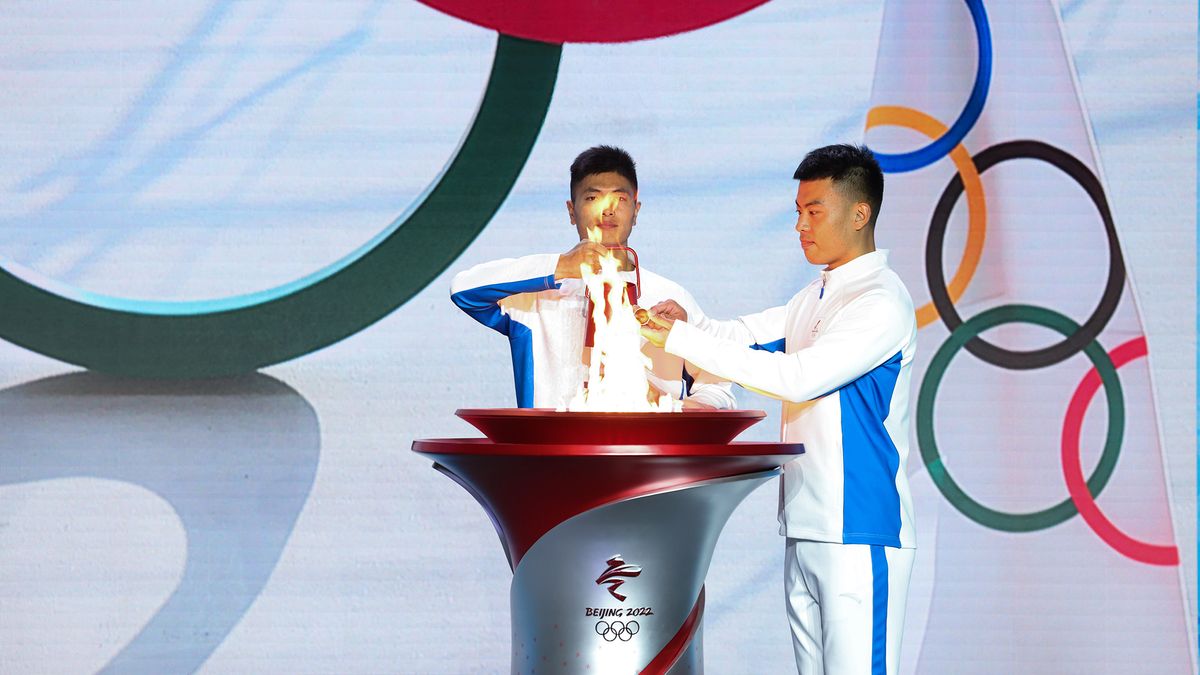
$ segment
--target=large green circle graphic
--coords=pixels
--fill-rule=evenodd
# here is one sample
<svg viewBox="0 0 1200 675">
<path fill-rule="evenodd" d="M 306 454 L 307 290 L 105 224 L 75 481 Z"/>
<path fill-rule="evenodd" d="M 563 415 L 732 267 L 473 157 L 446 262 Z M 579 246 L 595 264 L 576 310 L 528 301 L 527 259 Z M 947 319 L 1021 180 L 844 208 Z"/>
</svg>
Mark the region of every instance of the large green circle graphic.
<svg viewBox="0 0 1200 675">
<path fill-rule="evenodd" d="M 247 296 L 202 303 L 143 303 L 115 298 L 68 298 L 38 287 L 0 268 L 0 338 L 53 358 L 99 371 L 128 376 L 167 378 L 215 377 L 247 372 L 312 352 L 356 333 L 400 307 L 441 273 L 478 235 L 503 203 L 525 164 L 545 119 L 557 77 L 562 46 L 499 35 L 487 88 L 469 131 L 442 174 L 413 209 L 396 219 L 380 236 L 338 264 L 285 286 Z"/>
<path fill-rule="evenodd" d="M 1003 305 L 983 312 L 957 327 L 931 360 L 919 391 L 916 412 L 916 427 L 919 450 L 932 480 L 949 502 L 962 514 L 985 527 L 1008 532 L 1030 532 L 1048 528 L 1066 521 L 1079 512 L 1069 497 L 1048 508 L 1028 513 L 1008 513 L 985 506 L 967 494 L 951 476 L 942 459 L 934 433 L 934 405 L 939 385 L 952 359 L 968 342 L 987 329 L 1007 323 L 1022 322 L 1043 326 L 1066 336 L 1074 334 L 1081 327 L 1068 317 L 1048 309 L 1025 305 Z M 1110 357 L 1099 343 L 1092 339 L 1083 350 L 1096 368 L 1104 387 L 1108 409 L 1108 429 L 1100 459 L 1086 485 L 1093 498 L 1099 495 L 1113 474 L 1120 451 L 1125 422 L 1123 392 L 1116 369 Z"/>
</svg>

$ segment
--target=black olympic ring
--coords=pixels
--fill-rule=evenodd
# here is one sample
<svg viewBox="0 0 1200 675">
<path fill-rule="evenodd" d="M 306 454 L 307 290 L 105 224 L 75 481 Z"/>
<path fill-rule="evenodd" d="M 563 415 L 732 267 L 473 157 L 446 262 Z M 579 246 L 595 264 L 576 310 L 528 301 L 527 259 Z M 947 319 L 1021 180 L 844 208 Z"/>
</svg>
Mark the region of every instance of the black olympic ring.
<svg viewBox="0 0 1200 675">
<path fill-rule="evenodd" d="M 620 621 L 615 621 L 610 624 L 602 620 L 595 625 L 595 632 L 609 642 L 619 639 L 622 641 L 628 641 L 640 631 L 640 624 L 635 620 L 624 623 Z"/>
<path fill-rule="evenodd" d="M 999 347 L 977 336 L 967 342 L 964 347 L 975 356 L 993 365 L 1016 370 L 1040 368 L 1058 363 L 1080 352 L 1098 336 L 1115 313 L 1124 287 L 1126 271 L 1113 219 L 1102 185 L 1090 169 L 1069 153 L 1041 141 L 1020 140 L 991 145 L 972 158 L 980 174 L 989 168 L 1006 160 L 1025 158 L 1042 160 L 1058 168 L 1076 181 L 1086 192 L 1100 212 L 1108 238 L 1110 260 L 1108 279 L 1102 296 L 1091 317 L 1075 332 L 1056 344 L 1032 351 L 1015 351 Z M 926 275 L 933 304 L 948 329 L 953 333 L 963 322 L 947 292 L 942 262 L 945 233 L 951 210 L 964 190 L 960 175 L 955 175 L 945 189 L 934 210 L 930 225 L 925 258 Z"/>
</svg>

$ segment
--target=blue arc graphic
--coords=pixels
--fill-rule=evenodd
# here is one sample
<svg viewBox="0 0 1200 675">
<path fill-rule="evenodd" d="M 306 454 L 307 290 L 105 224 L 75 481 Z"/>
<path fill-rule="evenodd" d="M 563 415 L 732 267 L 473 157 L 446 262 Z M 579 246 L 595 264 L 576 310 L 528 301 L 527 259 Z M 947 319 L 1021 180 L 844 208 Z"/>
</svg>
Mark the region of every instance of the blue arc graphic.
<svg viewBox="0 0 1200 675">
<path fill-rule="evenodd" d="M 957 119 L 944 135 L 918 150 L 900 154 L 874 153 L 884 173 L 902 173 L 920 169 L 944 157 L 959 144 L 978 120 L 986 101 L 991 79 L 992 65 L 992 39 L 983 0 L 965 0 L 972 17 L 976 35 L 978 53 L 976 78 L 968 101 Z"/>
</svg>

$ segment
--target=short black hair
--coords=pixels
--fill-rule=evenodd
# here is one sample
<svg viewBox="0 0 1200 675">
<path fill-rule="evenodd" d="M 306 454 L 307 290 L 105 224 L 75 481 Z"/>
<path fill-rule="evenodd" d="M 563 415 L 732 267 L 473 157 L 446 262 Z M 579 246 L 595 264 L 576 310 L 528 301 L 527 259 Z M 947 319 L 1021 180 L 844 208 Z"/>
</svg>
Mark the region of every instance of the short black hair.
<svg viewBox="0 0 1200 675">
<path fill-rule="evenodd" d="M 872 211 L 868 225 L 874 226 L 881 208 L 884 189 L 884 175 L 873 153 L 865 145 L 835 144 L 816 149 L 808 153 L 796 169 L 793 178 L 802 181 L 830 178 L 840 193 L 856 202 L 866 202 Z"/>
<path fill-rule="evenodd" d="M 628 180 L 636 191 L 638 187 L 635 162 L 625 150 L 617 147 L 606 145 L 599 145 L 587 149 L 578 155 L 570 166 L 570 190 L 572 200 L 576 188 L 585 177 L 596 174 L 614 172 Z"/>
</svg>

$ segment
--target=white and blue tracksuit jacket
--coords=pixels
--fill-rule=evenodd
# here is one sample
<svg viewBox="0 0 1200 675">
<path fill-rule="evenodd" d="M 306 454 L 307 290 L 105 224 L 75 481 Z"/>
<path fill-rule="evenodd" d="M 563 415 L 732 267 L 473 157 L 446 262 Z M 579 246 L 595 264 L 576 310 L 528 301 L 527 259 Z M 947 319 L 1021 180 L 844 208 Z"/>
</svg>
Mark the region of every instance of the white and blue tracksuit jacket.
<svg viewBox="0 0 1200 675">
<path fill-rule="evenodd" d="M 785 465 L 780 497 L 781 533 L 791 538 L 840 543 L 915 548 L 912 502 L 906 472 L 910 425 L 909 392 L 917 329 L 912 300 L 901 280 L 887 265 L 886 251 L 873 251 L 827 272 L 782 306 L 730 321 L 701 320 L 674 324 L 664 348 L 705 370 L 782 401 L 782 441 L 804 443 L 807 453 Z"/>
<path fill-rule="evenodd" d="M 518 407 L 556 408 L 566 406 L 589 375 L 584 345 L 586 300 L 581 279 L 554 280 L 559 254 L 545 254 L 487 262 L 458 273 L 451 283 L 451 298 L 458 307 L 481 323 L 507 336 L 509 340 L 515 380 Z M 642 352 L 651 359 L 652 367 L 647 374 L 651 384 L 675 398 L 689 398 L 714 408 L 733 408 L 736 404 L 729 384 L 717 381 L 706 373 L 687 373 L 683 359 L 673 356 L 643 340 Z M 647 308 L 664 299 L 674 299 L 687 309 L 689 316 L 704 317 L 691 295 L 679 285 L 643 268 L 641 272 L 641 296 L 638 304 Z"/>
</svg>

